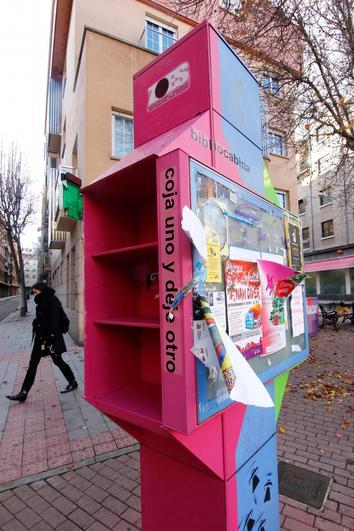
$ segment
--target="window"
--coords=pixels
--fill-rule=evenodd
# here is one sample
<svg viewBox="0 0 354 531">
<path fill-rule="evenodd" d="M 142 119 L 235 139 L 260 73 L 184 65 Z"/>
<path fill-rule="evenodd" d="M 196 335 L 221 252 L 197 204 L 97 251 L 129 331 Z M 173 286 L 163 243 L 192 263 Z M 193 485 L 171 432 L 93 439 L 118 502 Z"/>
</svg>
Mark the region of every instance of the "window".
<svg viewBox="0 0 354 531">
<path fill-rule="evenodd" d="M 77 151 L 78 137 L 76 136 L 72 152 L 72 164 L 73 168 L 77 169 Z"/>
<path fill-rule="evenodd" d="M 324 238 L 334 236 L 334 232 L 333 219 L 326 221 L 321 223 L 322 238 Z"/>
<path fill-rule="evenodd" d="M 133 148 L 133 118 L 122 114 L 113 113 L 112 118 L 112 154 L 114 157 L 121 158 L 128 154 Z"/>
<path fill-rule="evenodd" d="M 349 269 L 350 279 L 351 293 L 354 294 L 354 268 L 351 268 Z"/>
<path fill-rule="evenodd" d="M 240 6 L 241 2 L 241 0 L 220 0 L 219 3 L 220 7 L 232 13 L 235 13 Z"/>
<path fill-rule="evenodd" d="M 342 269 L 336 270 L 322 271 L 319 273 L 320 279 L 320 293 L 324 295 L 338 295 L 346 293 L 345 284 L 345 271 Z"/>
<path fill-rule="evenodd" d="M 307 277 L 305 282 L 306 290 L 306 294 L 312 296 L 310 295 L 315 295 L 317 294 L 316 281 L 316 273 L 308 273 L 308 279 Z"/>
<path fill-rule="evenodd" d="M 262 83 L 263 88 L 266 93 L 274 95 L 281 96 L 282 94 L 280 83 L 278 78 L 273 76 L 269 74 L 263 74 Z"/>
<path fill-rule="evenodd" d="M 318 175 L 320 175 L 322 171 L 322 168 L 321 159 L 318 159 L 317 163 L 317 167 Z"/>
<path fill-rule="evenodd" d="M 324 206 L 332 203 L 331 191 L 330 187 L 328 187 L 324 189 L 319 193 L 320 206 Z"/>
<path fill-rule="evenodd" d="M 274 154 L 284 156 L 286 155 L 285 144 L 283 136 L 277 133 L 274 133 L 270 131 L 268 131 L 267 135 L 268 153 L 270 154 Z"/>
<path fill-rule="evenodd" d="M 276 194 L 279 204 L 279 206 L 285 209 L 288 209 L 288 192 L 284 192 L 276 190 L 275 189 Z"/>
<path fill-rule="evenodd" d="M 167 27 L 161 25 L 157 23 L 147 20 L 146 23 L 146 47 L 150 50 L 161 53 L 172 45 L 176 40 L 176 31 Z"/>
<path fill-rule="evenodd" d="M 303 248 L 305 250 L 309 250 L 310 248 L 310 238 L 309 227 L 304 227 L 302 230 Z"/>
<path fill-rule="evenodd" d="M 298 202 L 298 207 L 299 213 L 300 215 L 305 213 L 305 200 L 303 199 L 299 199 Z"/>
</svg>

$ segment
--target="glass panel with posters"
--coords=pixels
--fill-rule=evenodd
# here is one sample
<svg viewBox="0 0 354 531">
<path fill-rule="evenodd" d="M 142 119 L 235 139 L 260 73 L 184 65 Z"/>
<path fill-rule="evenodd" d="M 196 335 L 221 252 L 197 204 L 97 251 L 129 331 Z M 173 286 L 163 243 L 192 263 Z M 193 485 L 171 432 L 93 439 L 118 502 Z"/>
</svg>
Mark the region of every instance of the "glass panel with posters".
<svg viewBox="0 0 354 531">
<path fill-rule="evenodd" d="M 276 315 L 268 314 L 273 329 L 270 343 L 265 341 L 264 330 L 264 317 L 270 298 L 264 297 L 265 278 L 258 269 L 257 260 L 265 260 L 292 267 L 297 270 L 302 269 L 301 232 L 298 218 L 198 163 L 191 160 L 191 205 L 207 231 L 207 274 L 203 289 L 212 312 L 218 323 L 228 334 L 263 382 L 268 381 L 302 361 L 307 354 L 307 341 L 304 296 L 304 288 L 299 285 L 285 301 L 284 308 Z M 200 423 L 231 403 L 219 368 L 203 364 L 197 359 L 198 414 Z M 194 315 L 195 347 L 206 346 L 208 332 L 196 309 Z M 194 261 L 196 271 L 199 266 L 199 255 L 195 254 Z"/>
</svg>

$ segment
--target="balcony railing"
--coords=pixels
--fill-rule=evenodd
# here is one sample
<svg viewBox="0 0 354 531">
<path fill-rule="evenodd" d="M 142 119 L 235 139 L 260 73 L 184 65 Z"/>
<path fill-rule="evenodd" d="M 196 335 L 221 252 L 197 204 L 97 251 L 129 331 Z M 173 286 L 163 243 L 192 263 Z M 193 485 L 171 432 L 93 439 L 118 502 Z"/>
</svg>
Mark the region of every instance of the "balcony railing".
<svg viewBox="0 0 354 531">
<path fill-rule="evenodd" d="M 49 82 L 48 103 L 47 142 L 47 151 L 51 153 L 60 153 L 61 127 L 61 120 L 62 98 L 62 78 L 59 79 L 50 79 Z"/>
<path fill-rule="evenodd" d="M 58 231 L 53 229 L 51 232 L 50 236 L 49 248 L 52 249 L 63 249 L 65 246 L 65 232 L 61 231 Z"/>
</svg>

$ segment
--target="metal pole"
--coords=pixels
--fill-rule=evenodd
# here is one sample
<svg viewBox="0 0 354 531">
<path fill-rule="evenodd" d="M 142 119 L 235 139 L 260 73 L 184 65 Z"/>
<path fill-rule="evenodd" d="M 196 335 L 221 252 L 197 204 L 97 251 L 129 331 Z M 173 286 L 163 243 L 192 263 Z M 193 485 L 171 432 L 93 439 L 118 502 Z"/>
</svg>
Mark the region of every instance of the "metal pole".
<svg viewBox="0 0 354 531">
<path fill-rule="evenodd" d="M 344 206 L 345 226 L 345 233 L 346 245 L 349 245 L 349 236 L 348 217 L 348 211 L 347 196 L 346 177 L 346 173 L 344 169 L 343 183 L 344 185 Z"/>
<path fill-rule="evenodd" d="M 311 227 L 312 245 L 313 251 L 315 251 L 315 247 L 314 228 L 314 222 L 313 207 L 313 203 L 312 182 L 312 176 L 313 172 L 312 163 L 312 148 L 311 137 L 309 133 L 309 137 L 310 157 L 310 193 L 311 213 Z"/>
</svg>

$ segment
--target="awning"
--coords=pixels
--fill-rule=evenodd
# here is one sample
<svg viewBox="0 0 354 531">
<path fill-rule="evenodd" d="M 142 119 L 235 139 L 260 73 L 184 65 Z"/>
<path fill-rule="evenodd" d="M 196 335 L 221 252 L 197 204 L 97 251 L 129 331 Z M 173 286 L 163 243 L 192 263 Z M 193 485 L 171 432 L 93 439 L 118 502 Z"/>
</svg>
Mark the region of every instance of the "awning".
<svg viewBox="0 0 354 531">
<path fill-rule="evenodd" d="M 304 267 L 305 272 L 316 272 L 330 270 L 342 269 L 347 268 L 354 267 L 354 256 L 348 256 L 344 257 L 336 258 L 326 260 L 305 262 Z"/>
</svg>

